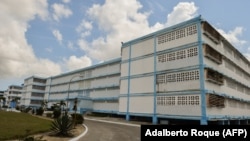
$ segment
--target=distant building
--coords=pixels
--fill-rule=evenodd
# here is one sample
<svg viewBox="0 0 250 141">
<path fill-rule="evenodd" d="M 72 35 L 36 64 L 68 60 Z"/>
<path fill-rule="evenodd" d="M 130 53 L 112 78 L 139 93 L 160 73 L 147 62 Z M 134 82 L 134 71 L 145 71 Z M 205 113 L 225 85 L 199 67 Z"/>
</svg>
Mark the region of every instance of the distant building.
<svg viewBox="0 0 250 141">
<path fill-rule="evenodd" d="M 6 103 L 9 107 L 14 108 L 18 105 L 20 105 L 20 100 L 22 96 L 22 86 L 14 85 L 10 85 L 6 91 L 4 93 L 6 100 L 7 103 Z"/>
<path fill-rule="evenodd" d="M 114 114 L 124 116 L 129 120 L 134 117 L 141 117 L 151 119 L 153 123 L 170 123 L 177 120 L 187 121 L 194 121 L 200 124 L 209 124 L 215 122 L 221 124 L 247 124 L 250 118 L 250 62 L 214 28 L 205 20 L 200 17 L 197 17 L 187 21 L 158 31 L 130 41 L 122 43 L 121 52 L 121 58 L 110 60 L 99 64 L 51 77 L 47 78 L 40 78 L 32 77 L 25 79 L 22 104 L 26 106 L 39 106 L 43 100 L 49 101 L 48 107 L 63 100 L 67 103 L 66 107 L 72 110 L 75 97 L 78 101 L 78 112 L 83 113 L 87 111 L 94 112 Z"/>
<path fill-rule="evenodd" d="M 25 79 L 24 82 L 22 97 L 21 101 L 21 105 L 27 107 L 41 107 L 41 105 L 44 100 L 46 84 L 46 78 L 44 78 L 37 76 L 32 76 L 30 77 Z"/>
</svg>

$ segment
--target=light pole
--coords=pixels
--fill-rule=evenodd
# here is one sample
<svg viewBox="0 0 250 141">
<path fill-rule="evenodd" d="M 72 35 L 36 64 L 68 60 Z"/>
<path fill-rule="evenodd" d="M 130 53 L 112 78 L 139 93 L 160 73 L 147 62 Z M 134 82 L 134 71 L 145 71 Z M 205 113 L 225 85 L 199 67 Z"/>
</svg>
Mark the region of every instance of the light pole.
<svg viewBox="0 0 250 141">
<path fill-rule="evenodd" d="M 78 77 L 83 78 L 81 77 L 85 77 L 81 74 L 77 75 L 72 76 L 72 77 L 69 82 L 68 85 L 67 98 L 66 106 L 67 110 L 65 111 L 67 111 L 66 115 L 68 113 L 69 109 L 68 104 L 69 98 L 70 84 L 74 78 Z"/>
</svg>

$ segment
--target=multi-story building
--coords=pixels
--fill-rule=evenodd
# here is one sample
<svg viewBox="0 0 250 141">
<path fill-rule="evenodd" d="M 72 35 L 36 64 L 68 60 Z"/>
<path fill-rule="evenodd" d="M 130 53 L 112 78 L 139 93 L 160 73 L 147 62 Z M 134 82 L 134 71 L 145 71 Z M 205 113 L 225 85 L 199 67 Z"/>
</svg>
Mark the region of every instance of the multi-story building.
<svg viewBox="0 0 250 141">
<path fill-rule="evenodd" d="M 122 48 L 121 73 L 121 80 L 119 102 L 119 113 L 124 114 L 129 121 L 130 116 L 137 116 L 152 117 L 153 124 L 162 119 L 179 119 L 200 121 L 200 124 L 207 124 L 211 121 L 220 121 L 223 125 L 225 121 L 246 122 L 250 117 L 250 62 L 235 48 L 214 28 L 206 21 L 199 17 L 187 21 L 164 29 L 142 37 L 123 43 Z"/>
<path fill-rule="evenodd" d="M 144 117 L 152 119 L 153 124 L 161 121 L 168 122 L 179 120 L 187 120 L 197 122 L 201 124 L 209 124 L 215 121 L 221 124 L 228 124 L 233 123 L 242 124 L 247 123 L 250 118 L 250 62 L 214 28 L 205 20 L 200 17 L 197 17 L 185 22 L 175 25 L 121 44 L 121 58 L 118 58 L 88 67 L 47 78 L 32 77 L 25 79 L 22 103 L 26 106 L 41 106 L 41 102 L 44 100 L 48 101 L 48 107 L 63 100 L 67 103 L 66 108 L 72 110 L 76 97 L 78 102 L 78 112 L 82 112 L 86 111 L 124 115 L 128 121 L 132 117 Z"/>
<path fill-rule="evenodd" d="M 38 76 L 32 76 L 30 77 L 25 79 L 24 82 L 22 97 L 21 101 L 21 105 L 27 107 L 40 107 L 41 105 L 44 100 L 46 84 L 46 80 L 48 79 Z"/>
<path fill-rule="evenodd" d="M 46 84 L 45 99 L 48 99 L 48 107 L 52 106 L 52 104 L 59 103 L 62 99 L 66 104 L 66 108 L 69 108 L 70 111 L 72 111 L 74 105 L 75 97 L 78 101 L 78 111 L 81 112 L 87 111 L 107 113 L 118 113 L 119 102 L 118 99 L 119 94 L 120 64 L 120 58 L 111 60 L 106 61 L 96 65 L 77 70 L 55 76 L 48 78 Z"/>
<path fill-rule="evenodd" d="M 7 103 L 6 103 L 9 107 L 14 108 L 18 105 L 20 104 L 20 100 L 22 96 L 22 86 L 14 85 L 10 85 L 6 91 L 4 92 L 5 94 L 5 98 L 7 99 L 5 99 Z"/>
</svg>

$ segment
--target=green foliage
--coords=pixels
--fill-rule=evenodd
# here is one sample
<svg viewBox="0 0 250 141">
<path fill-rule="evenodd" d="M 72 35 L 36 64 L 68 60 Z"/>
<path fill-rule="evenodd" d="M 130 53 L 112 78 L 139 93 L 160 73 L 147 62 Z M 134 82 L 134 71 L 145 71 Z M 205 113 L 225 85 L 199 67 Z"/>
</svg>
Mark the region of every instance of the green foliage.
<svg viewBox="0 0 250 141">
<path fill-rule="evenodd" d="M 83 116 L 81 114 L 75 113 L 70 115 L 72 116 L 72 119 L 73 120 L 75 124 L 83 124 L 84 120 Z"/>
<path fill-rule="evenodd" d="M 43 107 L 40 107 L 40 108 L 36 110 L 36 115 L 43 115 L 44 110 Z"/>
<path fill-rule="evenodd" d="M 62 136 L 69 136 L 69 130 L 70 132 L 73 128 L 73 124 L 72 120 L 67 116 L 69 115 L 65 115 L 63 116 L 58 118 L 53 121 L 51 125 L 51 130 L 57 134 L 57 135 Z"/>
<path fill-rule="evenodd" d="M 46 113 L 46 117 L 47 117 L 51 118 L 53 114 L 51 113 Z"/>
<path fill-rule="evenodd" d="M 59 108 L 55 108 L 53 111 L 53 118 L 59 118 L 61 114 L 61 110 Z"/>
</svg>

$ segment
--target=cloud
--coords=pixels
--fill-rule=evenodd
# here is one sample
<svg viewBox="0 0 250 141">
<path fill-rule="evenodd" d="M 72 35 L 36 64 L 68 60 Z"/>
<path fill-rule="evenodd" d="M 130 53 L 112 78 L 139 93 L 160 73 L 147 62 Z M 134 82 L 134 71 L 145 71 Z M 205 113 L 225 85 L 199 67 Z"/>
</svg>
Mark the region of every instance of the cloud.
<svg viewBox="0 0 250 141">
<path fill-rule="evenodd" d="M 59 30 L 55 29 L 52 31 L 53 34 L 61 45 L 62 42 L 62 38 L 63 39 L 62 35 Z"/>
<path fill-rule="evenodd" d="M 72 1 L 70 0 L 61 0 L 65 3 L 70 3 Z"/>
<path fill-rule="evenodd" d="M 67 18 L 73 14 L 71 10 L 67 7 L 66 7 L 62 4 L 54 3 L 56 4 L 54 4 L 51 6 L 53 10 L 54 14 L 53 12 L 53 19 L 57 21 L 58 21 L 62 18 Z"/>
<path fill-rule="evenodd" d="M 78 58 L 75 56 L 70 56 L 68 60 L 66 59 L 64 59 L 64 61 L 65 65 L 68 70 L 73 70 L 83 68 L 91 65 L 92 63 L 91 59 L 89 58 L 90 57 L 84 56 Z"/>
<path fill-rule="evenodd" d="M 33 1 L 35 0 L 17 1 L 3 0 L 0 2 L 1 12 L 5 14 L 0 14 L 0 64 L 0 78 L 8 78 L 29 76 L 38 73 L 51 75 L 60 73 L 61 71 L 60 66 L 53 62 L 49 60 L 41 58 L 37 58 L 34 53 L 32 46 L 28 44 L 25 36 L 25 32 L 27 31 L 29 26 L 28 22 L 38 17 L 44 20 L 48 19 L 48 8 L 47 10 L 48 5 L 46 0 L 39 0 Z"/>
<path fill-rule="evenodd" d="M 170 26 L 181 22 L 187 20 L 188 20 L 198 15 L 197 14 L 198 7 L 196 7 L 194 2 L 180 2 L 179 4 L 174 7 L 172 12 L 171 13 L 167 15 L 167 21 L 166 26 Z"/>
<path fill-rule="evenodd" d="M 235 46 L 237 47 L 238 45 L 238 47 L 243 45 L 247 43 L 245 40 L 243 40 L 239 39 L 243 32 L 243 29 L 245 28 L 241 27 L 235 27 L 235 29 L 233 30 L 229 30 L 231 31 L 225 32 L 225 31 L 221 29 L 217 29 L 222 35 L 223 36 L 230 42 Z"/>
<path fill-rule="evenodd" d="M 186 20 L 195 16 L 198 8 L 194 4 L 193 2 L 189 3 L 179 3 L 168 16 L 166 23 L 160 23 L 158 22 L 151 26 L 149 24 L 148 19 L 150 15 L 151 11 L 141 12 L 140 11 L 143 7 L 140 2 L 136 0 L 122 1 L 106 0 L 104 4 L 95 4 L 87 10 L 87 13 L 94 25 L 97 25 L 99 30 L 103 34 L 98 37 L 90 41 L 83 38 L 78 39 L 78 45 L 82 50 L 86 52 L 89 57 L 100 61 L 120 56 L 121 42 L 125 42 L 152 32 L 177 22 L 180 22 Z M 179 14 L 183 14 L 183 16 L 173 17 Z"/>
<path fill-rule="evenodd" d="M 83 19 L 79 26 L 76 28 L 76 30 L 80 35 L 82 38 L 89 36 L 91 33 L 92 28 L 93 30 L 92 22 L 85 21 L 84 19 Z"/>
</svg>

